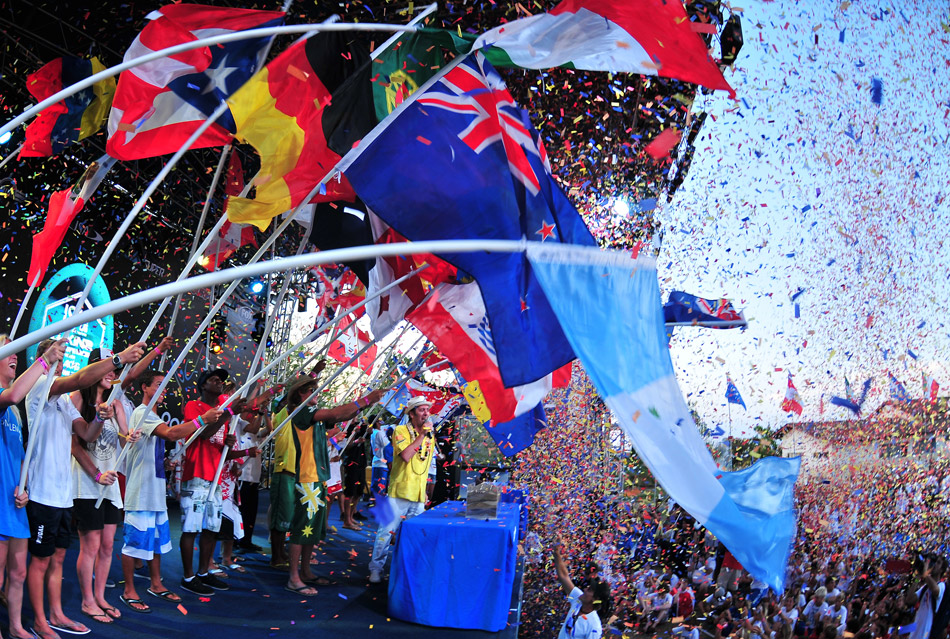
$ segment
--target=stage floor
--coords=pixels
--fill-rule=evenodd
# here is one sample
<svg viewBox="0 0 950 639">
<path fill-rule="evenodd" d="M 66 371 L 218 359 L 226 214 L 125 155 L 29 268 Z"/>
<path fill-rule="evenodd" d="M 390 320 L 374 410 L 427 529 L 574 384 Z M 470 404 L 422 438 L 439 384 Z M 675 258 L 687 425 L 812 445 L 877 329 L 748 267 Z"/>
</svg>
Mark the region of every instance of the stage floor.
<svg viewBox="0 0 950 639">
<path fill-rule="evenodd" d="M 63 600 L 66 613 L 93 630 L 88 636 L 108 639 L 188 637 L 195 639 L 314 636 L 358 638 L 383 637 L 440 637 L 512 639 L 517 637 L 522 578 L 521 565 L 517 573 L 508 628 L 498 633 L 425 627 L 387 618 L 387 584 L 369 585 L 367 567 L 375 524 L 367 521 L 361 532 L 342 529 L 338 508 L 333 507 L 327 541 L 315 557 L 314 574 L 330 578 L 336 585 L 318 587 L 318 596 L 305 599 L 284 590 L 286 574 L 268 567 L 269 555 L 245 553 L 247 574 L 232 573 L 228 581 L 232 589 L 203 600 L 181 589 L 181 559 L 178 547 L 180 515 L 176 504 L 168 509 L 172 528 L 173 551 L 162 557 L 162 574 L 167 587 L 182 596 L 182 609 L 147 594 L 148 580 L 137 579 L 136 589 L 152 609 L 151 615 L 134 612 L 119 601 L 122 586 L 118 552 L 121 546 L 121 525 L 116 542 L 111 575 L 118 587 L 106 590 L 106 599 L 120 610 L 123 618 L 112 624 L 102 624 L 82 615 L 75 565 L 79 544 L 75 534 L 64 566 Z M 267 491 L 263 491 L 254 542 L 267 548 L 266 525 Z M 29 628 L 33 618 L 31 606 L 24 602 L 24 627 Z M 6 611 L 0 607 L 6 637 Z"/>
</svg>

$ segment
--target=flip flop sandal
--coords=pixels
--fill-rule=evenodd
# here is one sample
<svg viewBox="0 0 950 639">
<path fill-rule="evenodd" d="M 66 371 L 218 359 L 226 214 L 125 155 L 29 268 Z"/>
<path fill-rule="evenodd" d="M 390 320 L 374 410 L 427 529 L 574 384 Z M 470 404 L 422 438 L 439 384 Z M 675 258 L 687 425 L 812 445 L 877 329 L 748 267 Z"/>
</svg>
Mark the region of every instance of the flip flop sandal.
<svg viewBox="0 0 950 639">
<path fill-rule="evenodd" d="M 119 596 L 120 601 L 132 610 L 139 613 L 148 614 L 152 612 L 151 608 L 140 599 L 127 598 L 123 595 Z M 144 608 L 137 608 L 136 605 L 140 606 L 144 606 Z"/>
<path fill-rule="evenodd" d="M 308 580 L 303 580 L 305 583 L 314 585 L 323 586 L 331 586 L 336 584 L 330 580 L 326 578 L 321 576 L 317 576 L 312 578 Z"/>
<path fill-rule="evenodd" d="M 121 619 L 121 613 L 115 607 L 109 606 L 107 607 L 101 607 L 105 613 L 114 619 Z"/>
<path fill-rule="evenodd" d="M 232 563 L 228 565 L 227 564 L 227 568 L 234 571 L 238 573 L 245 573 L 248 571 L 244 567 L 237 563 Z"/>
<path fill-rule="evenodd" d="M 110 624 L 114 621 L 112 617 L 104 612 L 99 614 L 90 613 L 84 610 L 81 610 L 81 613 L 86 616 L 99 623 L 106 624 Z"/>
<path fill-rule="evenodd" d="M 73 623 L 67 626 L 62 626 L 54 624 L 51 621 L 49 624 L 50 628 L 56 631 L 63 632 L 68 634 L 81 635 L 89 634 L 92 630 L 88 628 L 84 630 L 78 630 L 82 626 L 79 624 Z"/>
<path fill-rule="evenodd" d="M 298 588 L 294 588 L 288 585 L 284 585 L 284 589 L 290 592 L 307 597 L 315 596 L 319 593 L 310 586 L 306 585 Z M 303 592 L 308 590 L 312 592 Z"/>
<path fill-rule="evenodd" d="M 173 603 L 182 603 L 182 598 L 175 593 L 169 590 L 158 592 L 153 590 L 150 588 L 147 589 L 147 593 L 157 598 Z"/>
</svg>

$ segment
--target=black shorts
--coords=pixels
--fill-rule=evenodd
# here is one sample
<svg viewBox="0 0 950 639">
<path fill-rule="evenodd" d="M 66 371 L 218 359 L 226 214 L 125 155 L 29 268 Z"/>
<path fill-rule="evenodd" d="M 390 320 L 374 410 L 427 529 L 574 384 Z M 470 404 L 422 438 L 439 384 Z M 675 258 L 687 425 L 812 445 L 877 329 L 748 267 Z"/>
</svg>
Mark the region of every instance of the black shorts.
<svg viewBox="0 0 950 639">
<path fill-rule="evenodd" d="M 343 471 L 343 493 L 346 498 L 354 498 L 362 495 L 365 478 L 365 467 L 355 462 L 344 464 Z"/>
<path fill-rule="evenodd" d="M 216 539 L 220 541 L 234 540 L 234 524 L 230 518 L 222 515 L 220 528 L 216 535 Z M 204 530 L 202 534 L 206 534 Z"/>
<path fill-rule="evenodd" d="M 78 531 L 94 531 L 103 530 L 104 525 L 117 525 L 123 523 L 123 510 L 116 508 L 111 501 L 104 499 L 99 508 L 95 507 L 96 499 L 74 499 L 73 512 L 73 523 Z"/>
<path fill-rule="evenodd" d="M 62 508 L 54 507 L 29 501 L 26 507 L 31 536 L 28 543 L 28 550 L 31 555 L 43 558 L 52 556 L 56 549 L 67 549 L 70 544 L 70 523 L 72 516 L 72 508 Z"/>
</svg>

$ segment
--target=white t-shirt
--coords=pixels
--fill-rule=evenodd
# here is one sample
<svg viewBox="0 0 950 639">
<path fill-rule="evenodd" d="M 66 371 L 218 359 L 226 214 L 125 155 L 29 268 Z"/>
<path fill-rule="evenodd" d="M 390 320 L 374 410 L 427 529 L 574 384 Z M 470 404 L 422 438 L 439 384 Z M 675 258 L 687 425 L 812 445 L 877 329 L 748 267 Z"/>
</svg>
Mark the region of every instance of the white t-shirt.
<svg viewBox="0 0 950 639">
<path fill-rule="evenodd" d="M 258 447 L 263 438 L 261 434 L 262 429 L 259 429 L 257 433 L 250 433 L 245 431 L 245 426 L 249 423 L 241 419 L 238 424 L 237 439 L 237 450 L 247 450 L 251 448 Z M 262 465 L 261 456 L 247 458 L 242 468 L 239 477 L 241 481 L 246 482 L 259 483 L 261 479 Z"/>
<path fill-rule="evenodd" d="M 584 592 L 576 586 L 567 597 L 571 604 L 570 610 L 559 632 L 558 639 L 597 639 L 602 637 L 602 626 L 600 618 L 596 611 L 584 615 L 580 613 L 581 603 L 579 598 Z"/>
<path fill-rule="evenodd" d="M 136 424 L 145 416 L 144 420 L 139 427 L 142 433 L 141 438 L 131 446 L 126 458 L 126 484 L 125 509 L 131 511 L 150 511 L 165 512 L 167 509 L 165 497 L 166 489 L 164 463 L 165 449 L 164 440 L 152 433 L 162 421 L 154 412 L 145 413 L 147 405 L 139 405 L 133 412 L 129 424 Z"/>
<path fill-rule="evenodd" d="M 82 417 L 67 396 L 61 395 L 50 398 L 44 405 L 42 396 L 46 389 L 47 375 L 41 375 L 27 395 L 27 411 L 30 427 L 29 437 L 38 437 L 32 458 L 29 462 L 27 489 L 30 501 L 57 508 L 72 508 L 74 488 L 70 462 L 71 452 L 72 422 Z"/>
<path fill-rule="evenodd" d="M 118 427 L 114 419 L 109 419 L 104 423 L 98 438 L 91 445 L 80 439 L 80 444 L 99 471 L 103 472 L 116 469 L 116 461 L 121 447 Z M 75 487 L 74 498 L 79 499 L 97 499 L 100 494 L 100 488 L 104 488 L 104 495 L 117 509 L 123 507 L 118 481 L 108 486 L 102 487 L 84 470 L 76 459 L 72 456 L 71 461 L 73 478 Z"/>
<path fill-rule="evenodd" d="M 908 639 L 927 639 L 930 635 L 933 622 L 934 611 L 938 609 L 945 595 L 946 585 L 943 581 L 938 584 L 938 595 L 935 603 L 933 600 L 932 594 L 927 586 L 921 587 L 917 592 L 917 596 L 920 603 L 915 618 L 915 627 Z"/>
</svg>

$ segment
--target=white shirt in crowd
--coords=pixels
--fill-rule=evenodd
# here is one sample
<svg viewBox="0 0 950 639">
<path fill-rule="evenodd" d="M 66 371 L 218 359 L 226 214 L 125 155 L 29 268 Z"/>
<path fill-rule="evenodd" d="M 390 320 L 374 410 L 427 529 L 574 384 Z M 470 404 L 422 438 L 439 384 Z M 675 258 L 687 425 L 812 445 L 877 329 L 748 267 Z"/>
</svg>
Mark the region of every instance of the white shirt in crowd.
<svg viewBox="0 0 950 639">
<path fill-rule="evenodd" d="M 59 395 L 52 397 L 43 405 L 47 376 L 42 374 L 27 395 L 27 411 L 30 427 L 30 437 L 39 437 L 32 459 L 29 463 L 27 491 L 31 502 L 58 508 L 69 508 L 73 506 L 74 485 L 70 462 L 71 452 L 72 422 L 82 417 L 67 396 Z"/>
<path fill-rule="evenodd" d="M 575 586 L 568 597 L 571 606 L 567 616 L 559 632 L 558 639 L 599 639 L 602 635 L 602 626 L 600 618 L 596 610 L 585 615 L 580 612 L 581 606 L 580 597 L 584 592 Z"/>
</svg>

